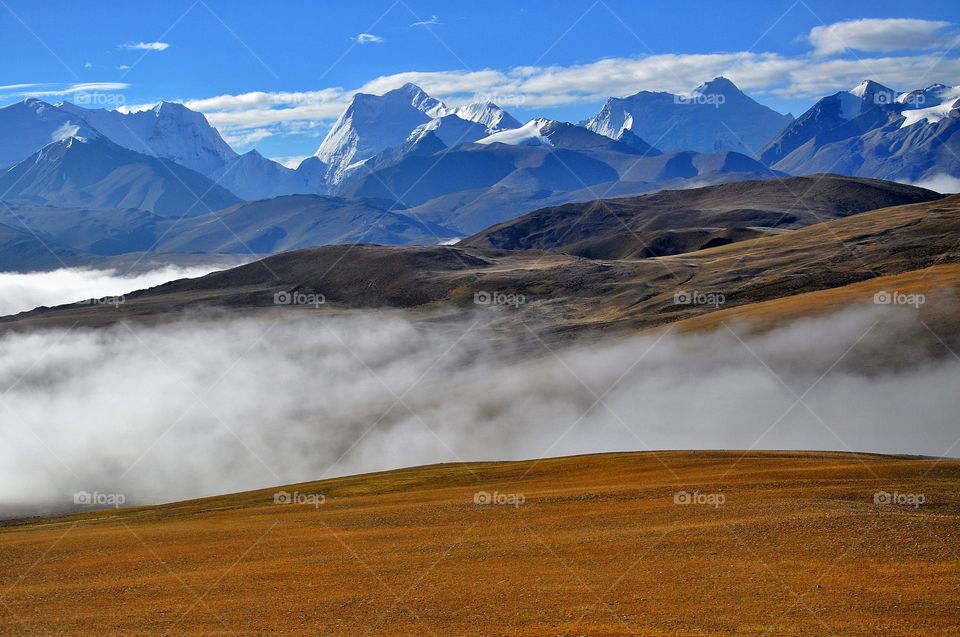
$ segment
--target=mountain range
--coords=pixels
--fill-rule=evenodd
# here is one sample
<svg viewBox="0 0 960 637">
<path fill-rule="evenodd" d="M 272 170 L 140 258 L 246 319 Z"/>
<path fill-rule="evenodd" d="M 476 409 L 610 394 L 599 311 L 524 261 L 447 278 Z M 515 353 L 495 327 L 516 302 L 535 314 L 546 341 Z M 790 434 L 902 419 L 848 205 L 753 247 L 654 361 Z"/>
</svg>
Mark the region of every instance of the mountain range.
<svg viewBox="0 0 960 637">
<path fill-rule="evenodd" d="M 960 109 L 960 86 L 950 87 L 940 84 L 908 92 L 898 92 L 867 79 L 851 91 L 842 91 L 823 98 L 805 113 L 787 126 L 760 151 L 760 158 L 765 164 L 792 174 L 830 172 L 902 181 L 918 181 L 942 174 L 960 176 Z"/>
<path fill-rule="evenodd" d="M 771 111 L 720 76 L 684 95 L 644 91 L 624 98 L 610 98 L 596 115 L 579 125 L 537 117 L 522 123 L 497 105 L 486 101 L 452 108 L 411 83 L 380 95 L 356 94 L 313 155 L 293 170 L 252 151 L 238 155 L 203 115 L 177 103 L 163 102 L 145 111 L 87 109 L 68 103 L 52 105 L 32 98 L 0 109 L 0 201 L 34 211 L 58 209 L 58 214 L 27 215 L 17 219 L 5 213 L 0 243 L 25 255 L 24 267 L 50 258 L 26 259 L 27 246 L 37 247 L 36 238 L 20 234 L 51 218 L 63 227 L 93 225 L 87 239 L 78 239 L 84 232 L 38 234 L 72 260 L 128 250 L 264 253 L 326 243 L 374 241 L 388 244 L 450 242 L 544 208 L 617 196 L 637 196 L 666 189 L 686 189 L 754 179 L 832 173 L 916 183 L 942 175 L 960 175 L 960 88 L 939 84 L 902 93 L 868 80 L 851 90 L 826 96 L 798 118 Z M 93 241 L 92 228 L 107 228 L 107 240 Z M 725 223 L 715 224 L 712 233 L 724 231 Z"/>
<path fill-rule="evenodd" d="M 615 139 L 627 131 L 649 140 L 660 149 L 667 151 L 693 150 L 704 153 L 734 151 L 751 155 L 794 120 L 791 114 L 784 115 L 758 103 L 742 92 L 729 79 L 718 77 L 698 87 L 689 95 L 643 91 L 627 97 L 609 99 L 598 114 L 583 124 L 589 129 Z"/>
</svg>

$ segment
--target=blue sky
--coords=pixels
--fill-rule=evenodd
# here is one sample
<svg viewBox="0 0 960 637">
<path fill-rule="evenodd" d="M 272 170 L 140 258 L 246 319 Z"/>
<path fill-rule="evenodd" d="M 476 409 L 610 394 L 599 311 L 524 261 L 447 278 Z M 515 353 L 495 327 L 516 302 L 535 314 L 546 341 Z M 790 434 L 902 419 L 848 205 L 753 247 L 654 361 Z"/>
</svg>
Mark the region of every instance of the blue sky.
<svg viewBox="0 0 960 637">
<path fill-rule="evenodd" d="M 6 53 L 0 63 L 0 105 L 34 93 L 50 101 L 87 99 L 87 105 L 136 107 L 163 99 L 181 101 L 204 112 L 239 151 L 256 146 L 266 156 L 285 158 L 312 154 L 332 120 L 355 91 L 383 92 L 410 79 L 451 104 L 482 97 L 500 101 L 521 120 L 537 114 L 577 122 L 597 112 L 605 97 L 647 90 L 687 91 L 717 74 L 727 75 L 756 99 L 779 110 L 799 114 L 819 96 L 850 87 L 869 76 L 902 91 L 937 82 L 960 84 L 960 53 L 956 48 L 960 10 L 955 0 L 918 2 L 790 0 L 673 3 L 607 0 L 548 2 L 459 3 L 411 1 L 315 2 L 289 0 L 270 3 L 175 0 L 153 3 L 1 0 L 0 22 Z"/>
</svg>

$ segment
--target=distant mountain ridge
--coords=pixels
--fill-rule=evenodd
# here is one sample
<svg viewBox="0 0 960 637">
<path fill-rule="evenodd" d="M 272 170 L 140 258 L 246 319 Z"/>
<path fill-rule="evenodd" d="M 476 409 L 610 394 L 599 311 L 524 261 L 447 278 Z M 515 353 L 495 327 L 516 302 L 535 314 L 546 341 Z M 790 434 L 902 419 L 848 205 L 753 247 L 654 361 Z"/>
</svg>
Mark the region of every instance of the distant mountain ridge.
<svg viewBox="0 0 960 637">
<path fill-rule="evenodd" d="M 49 144 L 0 175 L 0 190 L 7 200 L 54 206 L 70 207 L 74 206 L 117 209 L 138 208 L 166 216 L 190 216 L 203 214 L 240 202 L 234 194 L 200 174 L 170 160 L 141 154 L 122 147 L 97 133 L 90 137 L 72 137 Z"/>
<path fill-rule="evenodd" d="M 729 80 L 721 76 L 699 86 L 689 95 L 644 91 L 622 98 L 610 98 L 598 114 L 583 123 L 586 128 L 617 140 L 626 131 L 630 131 L 664 151 L 692 150 L 704 153 L 732 151 L 752 155 L 793 120 L 791 114 L 784 115 L 758 103 L 746 95 Z"/>
<path fill-rule="evenodd" d="M 72 261 L 125 249 L 242 250 L 244 244 L 270 252 L 330 242 L 434 243 L 471 235 L 539 209 L 605 198 L 635 196 L 666 189 L 689 189 L 719 184 L 829 172 L 915 183 L 960 173 L 960 86 L 934 85 L 902 93 L 870 80 L 822 99 L 796 120 L 761 106 L 721 76 L 685 95 L 643 92 L 626 98 L 611 98 L 596 117 L 581 125 L 538 117 L 523 123 L 489 100 L 452 108 L 411 83 L 379 95 L 356 94 L 314 155 L 292 170 L 252 150 L 238 155 L 203 115 L 177 103 L 162 102 L 150 109 L 127 113 L 29 99 L 0 109 L 0 181 L 0 191 L 8 204 L 65 210 L 44 240 Z M 722 219 L 710 229 L 701 228 L 663 244 L 677 246 L 733 239 L 758 230 L 726 229 Z M 2 221 L 10 248 L 32 255 L 37 244 L 15 224 Z M 759 155 L 717 148 L 749 146 L 761 133 L 787 121 L 765 144 Z M 171 217 L 194 217 L 157 246 L 157 231 Z M 216 216 L 222 211 L 238 226 L 233 237 Z M 102 242 L 87 236 L 87 224 L 106 233 Z M 588 248 L 612 255 L 625 245 Z M 683 147 L 698 145 L 711 153 Z"/>
<path fill-rule="evenodd" d="M 516 250 L 553 250 L 584 257 L 603 259 L 647 258 L 693 251 L 769 234 L 777 230 L 792 229 L 875 209 L 940 199 L 941 195 L 922 188 L 877 180 L 831 175 L 817 175 L 809 177 L 744 181 L 693 189 L 661 191 L 641 196 L 574 203 L 542 209 L 489 228 L 462 241 L 456 245 Z"/>
<path fill-rule="evenodd" d="M 866 80 L 854 88 L 824 97 L 769 142 L 759 155 L 766 164 L 792 174 L 803 174 L 828 171 L 852 175 L 904 181 L 919 181 L 943 174 L 960 176 L 960 86 L 951 87 L 941 84 L 906 92 L 898 92 L 871 80 Z"/>
</svg>

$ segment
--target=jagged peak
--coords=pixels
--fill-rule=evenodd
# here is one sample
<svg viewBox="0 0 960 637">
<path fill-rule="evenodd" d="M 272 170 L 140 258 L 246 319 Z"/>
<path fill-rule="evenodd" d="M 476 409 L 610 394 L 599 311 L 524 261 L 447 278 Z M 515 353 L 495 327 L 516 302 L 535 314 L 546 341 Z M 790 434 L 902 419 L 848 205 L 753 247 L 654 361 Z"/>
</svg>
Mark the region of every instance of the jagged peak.
<svg viewBox="0 0 960 637">
<path fill-rule="evenodd" d="M 893 93 L 893 90 L 871 79 L 866 79 L 848 92 L 857 97 L 861 97 L 879 92 L 886 92 Z"/>
<path fill-rule="evenodd" d="M 695 91 L 702 94 L 717 94 L 740 93 L 740 89 L 729 79 L 721 75 L 701 84 Z"/>
</svg>

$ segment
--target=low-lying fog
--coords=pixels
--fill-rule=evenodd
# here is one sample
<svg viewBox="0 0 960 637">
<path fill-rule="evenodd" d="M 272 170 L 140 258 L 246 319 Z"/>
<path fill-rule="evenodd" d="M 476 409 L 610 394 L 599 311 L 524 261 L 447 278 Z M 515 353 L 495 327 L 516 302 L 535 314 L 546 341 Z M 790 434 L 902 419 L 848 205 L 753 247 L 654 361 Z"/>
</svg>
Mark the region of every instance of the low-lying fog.
<svg viewBox="0 0 960 637">
<path fill-rule="evenodd" d="M 307 317 L 181 322 L 158 327 L 119 326 L 106 330 L 7 334 L 0 343 L 0 502 L 70 502 L 76 490 L 124 493 L 128 502 L 159 502 L 417 464 L 462 460 L 518 459 L 613 450 L 734 448 L 848 450 L 957 456 L 960 359 L 912 349 L 911 336 L 926 332 L 911 308 L 883 306 L 845 312 L 740 340 L 726 328 L 710 333 L 652 335 L 520 355 L 489 339 L 482 314 L 460 324 L 428 327 L 385 315 L 345 318 Z"/>
<path fill-rule="evenodd" d="M 10 315 L 42 306 L 53 306 L 103 297 L 116 297 L 132 291 L 152 287 L 175 279 L 199 277 L 220 269 L 224 266 L 205 265 L 188 267 L 167 266 L 128 275 L 119 270 L 105 269 L 64 268 L 51 271 L 30 273 L 0 272 L 0 316 Z"/>
</svg>

